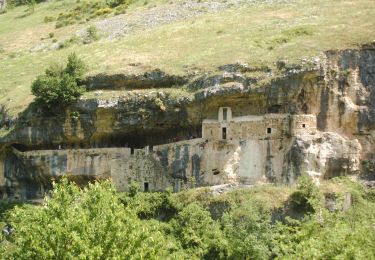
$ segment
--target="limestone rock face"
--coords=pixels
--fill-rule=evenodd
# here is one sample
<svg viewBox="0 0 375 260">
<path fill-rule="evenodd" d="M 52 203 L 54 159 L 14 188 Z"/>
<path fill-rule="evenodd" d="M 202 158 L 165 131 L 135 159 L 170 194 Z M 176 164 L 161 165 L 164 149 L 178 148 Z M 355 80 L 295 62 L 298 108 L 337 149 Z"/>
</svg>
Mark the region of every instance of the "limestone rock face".
<svg viewBox="0 0 375 260">
<path fill-rule="evenodd" d="M 91 96 L 85 97 L 58 114 L 49 114 L 32 105 L 20 116 L 14 129 L 7 135 L 0 138 L 0 190 L 1 194 L 25 197 L 35 197 L 48 187 L 51 177 L 74 173 L 76 179 L 112 178 L 120 190 L 126 190 L 130 181 L 136 180 L 156 190 L 172 186 L 177 190 L 183 187 L 217 185 L 228 183 L 238 183 L 248 185 L 267 182 L 292 183 L 303 173 L 311 174 L 316 180 L 347 174 L 354 174 L 361 171 L 361 160 L 375 160 L 375 45 L 353 50 L 329 51 L 314 61 L 314 66 L 308 68 L 298 65 L 290 66 L 283 62 L 278 63 L 277 74 L 266 67 L 262 69 L 260 79 L 250 75 L 253 69 L 247 65 L 235 64 L 220 67 L 217 75 L 176 77 L 157 71 L 135 76 L 113 75 L 99 75 L 88 78 L 88 87 L 96 92 Z M 284 123 L 276 127 L 263 125 L 233 124 L 229 122 L 227 126 L 240 125 L 242 129 L 227 129 L 228 140 L 219 140 L 222 128 L 206 128 L 212 138 L 201 138 L 203 119 L 209 122 L 217 120 L 219 107 L 230 107 L 233 118 L 262 117 L 268 114 L 286 115 Z M 118 91 L 151 88 L 149 92 L 126 91 L 124 95 L 110 97 L 100 94 L 109 88 Z M 157 88 L 173 86 L 185 86 L 188 91 L 174 95 Z M 306 117 L 301 115 L 309 115 L 316 124 L 313 132 L 305 132 L 303 124 Z M 259 129 L 264 132 L 255 138 L 252 132 L 243 134 L 244 129 Z M 275 128 L 277 135 L 268 136 L 266 128 Z M 284 130 L 294 124 L 300 126 L 298 131 Z M 296 120 L 288 121 L 292 117 Z M 12 147 L 20 151 L 15 152 Z"/>
<path fill-rule="evenodd" d="M 327 179 L 338 176 L 358 173 L 360 171 L 362 150 L 361 145 L 357 139 L 351 140 L 332 132 L 324 132 L 313 135 L 303 135 L 296 137 L 292 144 L 291 148 L 287 155 L 288 160 L 287 167 L 284 174 L 286 178 L 290 181 L 303 173 L 307 173 L 308 174 L 317 180 L 322 179 Z"/>
</svg>

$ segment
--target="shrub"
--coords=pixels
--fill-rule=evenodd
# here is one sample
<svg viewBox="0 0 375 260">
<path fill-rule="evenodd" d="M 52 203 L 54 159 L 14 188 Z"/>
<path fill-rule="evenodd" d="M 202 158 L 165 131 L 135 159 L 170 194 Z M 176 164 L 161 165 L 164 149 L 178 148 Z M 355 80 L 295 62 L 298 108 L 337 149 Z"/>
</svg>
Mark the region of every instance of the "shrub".
<svg viewBox="0 0 375 260">
<path fill-rule="evenodd" d="M 129 1 L 125 0 L 106 0 L 106 4 L 111 7 L 116 7 L 127 3 Z"/>
<path fill-rule="evenodd" d="M 47 23 L 52 22 L 56 19 L 54 17 L 50 16 L 45 16 L 43 21 L 45 22 L 43 23 Z"/>
<path fill-rule="evenodd" d="M 227 242 L 224 237 L 222 232 L 219 227 L 218 223 L 213 221 L 209 212 L 196 203 L 191 203 L 178 214 L 177 218 L 173 220 L 172 224 L 175 236 L 189 255 L 196 256 L 197 258 L 212 259 L 223 259 L 227 254 L 226 250 L 227 246 Z"/>
<path fill-rule="evenodd" d="M 95 16 L 101 16 L 109 14 L 113 11 L 111 8 L 107 7 L 105 8 L 103 8 L 96 10 L 94 14 L 92 15 Z"/>
<path fill-rule="evenodd" d="M 60 49 L 67 48 L 75 44 L 77 44 L 81 41 L 80 40 L 77 36 L 73 36 L 68 39 L 60 43 L 59 44 L 58 48 Z"/>
<path fill-rule="evenodd" d="M 322 195 L 319 191 L 318 187 L 315 185 L 310 177 L 306 175 L 302 175 L 298 180 L 297 187 L 297 191 L 293 193 L 290 197 L 290 202 L 292 207 L 296 210 L 306 212 L 313 212 L 320 206 L 322 199 Z"/>
<path fill-rule="evenodd" d="M 32 93 L 36 96 L 36 100 L 44 106 L 49 107 L 56 105 L 66 105 L 78 99 L 84 91 L 83 87 L 79 85 L 81 83 L 83 75 L 85 71 L 85 64 L 74 53 L 68 56 L 68 62 L 65 69 L 59 66 L 52 66 L 46 70 L 44 75 L 40 75 L 32 84 Z"/>
<path fill-rule="evenodd" d="M 224 233 L 228 241 L 230 242 L 228 246 L 229 259 L 246 259 L 250 256 L 254 259 L 269 259 L 271 254 L 270 248 L 272 241 L 272 231 L 271 218 L 270 214 L 264 211 L 260 205 L 251 200 L 242 203 L 233 208 L 230 212 L 224 214 L 223 221 Z"/>
<path fill-rule="evenodd" d="M 53 183 L 54 189 L 50 198 L 46 198 L 43 206 L 33 207 L 29 206 L 18 207 L 11 212 L 9 220 L 15 231 L 11 238 L 15 249 L 2 252 L 5 259 L 128 259 L 164 259 L 166 252 L 166 242 L 156 224 L 143 222 L 137 218 L 135 214 L 122 206 L 118 199 L 112 186 L 109 181 L 90 184 L 86 189 L 82 189 L 64 179 L 60 184 Z"/>
<path fill-rule="evenodd" d="M 97 31 L 97 27 L 94 25 L 92 25 L 88 27 L 86 31 L 87 31 L 87 34 L 83 41 L 84 44 L 88 44 L 95 41 L 99 40 L 100 37 L 99 36 Z"/>
</svg>

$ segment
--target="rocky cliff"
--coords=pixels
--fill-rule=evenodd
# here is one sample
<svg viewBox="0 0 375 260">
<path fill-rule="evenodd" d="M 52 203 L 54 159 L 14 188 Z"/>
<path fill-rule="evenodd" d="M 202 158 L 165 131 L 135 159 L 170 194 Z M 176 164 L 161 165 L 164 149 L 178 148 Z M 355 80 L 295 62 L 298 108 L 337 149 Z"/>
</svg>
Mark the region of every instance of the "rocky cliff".
<svg viewBox="0 0 375 260">
<path fill-rule="evenodd" d="M 205 140 L 188 143 L 185 149 L 186 158 L 182 165 L 180 157 L 167 152 L 162 156 L 156 152 L 153 158 L 157 166 L 150 171 L 163 175 L 166 181 L 153 187 L 160 190 L 169 185 L 173 185 L 176 178 L 187 185 L 189 178 L 194 177 L 197 185 L 219 184 L 233 179 L 251 183 L 262 182 L 294 182 L 299 175 L 305 172 L 318 178 L 328 178 L 339 175 L 360 173 L 362 160 L 372 160 L 374 156 L 375 114 L 375 46 L 368 45 L 359 49 L 330 51 L 311 61 L 302 60 L 300 65 L 289 65 L 287 61 L 278 62 L 276 71 L 265 67 L 254 67 L 244 64 L 223 65 L 216 73 L 179 77 L 155 71 L 141 75 L 100 75 L 89 78 L 87 83 L 90 93 L 64 111 L 44 111 L 34 104 L 24 111 L 7 135 L 0 139 L 0 184 L 4 194 L 10 194 L 21 183 L 42 183 L 47 188 L 50 177 L 68 173 L 64 167 L 51 166 L 51 160 L 58 165 L 62 156 L 53 157 L 47 154 L 41 157 L 40 150 L 57 150 L 58 155 L 66 149 L 95 149 L 113 147 L 127 147 L 131 150 L 169 143 L 180 140 L 201 137 L 201 127 L 203 119 L 217 119 L 218 107 L 231 107 L 233 116 L 276 114 L 310 114 L 316 116 L 318 133 L 294 136 L 286 134 L 267 147 L 268 140 L 248 141 L 254 149 L 249 153 L 243 143 L 219 142 L 206 144 L 212 148 L 199 150 Z M 86 159 L 73 169 L 84 168 L 73 173 L 91 179 L 99 176 L 118 178 L 119 172 L 130 171 L 125 159 L 115 167 L 107 167 L 104 175 L 98 173 L 94 166 L 85 166 Z M 254 159 L 264 160 L 260 170 L 246 166 L 241 168 L 245 161 Z M 215 169 L 222 174 L 227 169 L 225 176 L 201 179 L 196 175 L 209 170 L 214 177 Z M 115 161 L 123 158 L 113 154 L 103 160 Z M 178 165 L 183 177 L 177 174 L 173 167 L 167 170 L 173 164 Z M 169 157 L 168 167 L 161 162 Z M 206 165 L 217 161 L 217 167 Z M 31 195 L 22 197 L 35 197 L 36 191 Z M 270 165 L 277 165 L 271 172 Z M 230 172 L 229 167 L 236 168 Z"/>
</svg>

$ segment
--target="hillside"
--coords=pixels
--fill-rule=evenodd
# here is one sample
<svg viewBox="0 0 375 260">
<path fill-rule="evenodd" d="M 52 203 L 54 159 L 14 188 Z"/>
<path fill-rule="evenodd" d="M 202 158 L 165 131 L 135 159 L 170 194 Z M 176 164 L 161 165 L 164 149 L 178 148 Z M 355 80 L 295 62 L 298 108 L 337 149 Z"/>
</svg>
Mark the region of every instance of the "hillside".
<svg viewBox="0 0 375 260">
<path fill-rule="evenodd" d="M 76 52 L 89 66 L 89 74 L 106 73 L 139 74 L 156 69 L 175 75 L 199 75 L 217 70 L 219 66 L 236 63 L 246 63 L 253 67 L 268 67 L 274 70 L 276 60 L 287 60 L 291 63 L 300 63 L 302 59 L 309 60 L 320 55 L 322 51 L 334 49 L 355 48 L 362 44 L 372 42 L 375 38 L 375 9 L 372 0 L 343 1 L 305 0 L 241 1 L 237 0 L 217 1 L 170 1 L 154 0 L 133 2 L 122 14 L 114 15 L 115 10 L 105 16 L 101 15 L 70 25 L 57 28 L 55 18 L 62 14 L 69 14 L 73 9 L 83 5 L 74 1 L 53 1 L 37 4 L 32 12 L 25 6 L 15 7 L 0 15 L 0 104 L 6 105 L 14 116 L 26 108 L 33 99 L 30 90 L 31 81 L 53 62 L 63 62 L 69 53 Z M 87 28 L 93 25 L 97 29 L 100 39 L 83 45 Z"/>
<path fill-rule="evenodd" d="M 375 101 L 375 0 L 0 0 L 0 259 L 375 259 Z"/>
</svg>

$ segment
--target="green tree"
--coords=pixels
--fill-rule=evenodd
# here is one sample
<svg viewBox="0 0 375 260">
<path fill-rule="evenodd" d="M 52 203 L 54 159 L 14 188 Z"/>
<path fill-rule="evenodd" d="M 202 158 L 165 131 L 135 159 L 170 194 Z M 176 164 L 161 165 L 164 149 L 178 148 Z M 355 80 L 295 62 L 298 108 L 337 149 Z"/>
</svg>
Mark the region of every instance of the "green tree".
<svg viewBox="0 0 375 260">
<path fill-rule="evenodd" d="M 290 204 L 295 210 L 299 210 L 305 212 L 313 212 L 321 208 L 321 204 L 323 199 L 322 195 L 319 190 L 319 188 L 315 185 L 310 177 L 305 174 L 298 179 L 297 184 L 297 191 L 293 193 L 290 197 Z"/>
<path fill-rule="evenodd" d="M 4 253 L 6 258 L 19 259 L 139 259 L 151 259 L 162 258 L 166 253 L 167 243 L 158 228 L 157 223 L 149 222 L 143 222 L 132 212 L 124 207 L 118 199 L 114 190 L 109 181 L 101 183 L 95 182 L 83 190 L 64 179 L 60 184 L 54 183 L 54 189 L 50 198 L 46 198 L 43 206 L 30 206 L 18 207 L 11 212 L 9 220 L 14 229 L 14 234 L 8 239 L 13 243 L 14 249 Z"/>
<path fill-rule="evenodd" d="M 191 203 L 184 208 L 172 222 L 173 231 L 175 236 L 182 246 L 188 255 L 206 259 L 219 259 L 224 258 L 227 254 L 226 250 L 227 246 L 227 242 L 222 233 L 217 222 L 213 221 L 209 212 L 196 203 Z"/>
<path fill-rule="evenodd" d="M 261 207 L 252 201 L 247 201 L 235 207 L 229 212 L 224 215 L 223 218 L 224 233 L 228 241 L 230 241 L 228 247 L 230 259 L 269 259 L 271 254 L 270 247 L 272 243 L 271 214 L 262 210 Z"/>
<path fill-rule="evenodd" d="M 59 66 L 53 65 L 46 69 L 45 74 L 38 76 L 36 80 L 32 84 L 32 93 L 36 96 L 36 100 L 44 106 L 49 107 L 56 105 L 66 105 L 77 100 L 86 89 L 81 84 L 86 67 L 83 61 L 77 57 L 74 53 L 69 55 L 67 64 L 65 68 Z"/>
</svg>

